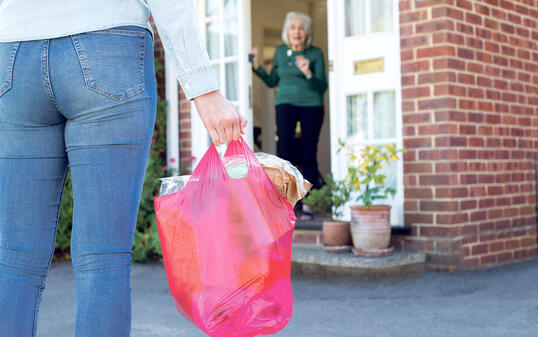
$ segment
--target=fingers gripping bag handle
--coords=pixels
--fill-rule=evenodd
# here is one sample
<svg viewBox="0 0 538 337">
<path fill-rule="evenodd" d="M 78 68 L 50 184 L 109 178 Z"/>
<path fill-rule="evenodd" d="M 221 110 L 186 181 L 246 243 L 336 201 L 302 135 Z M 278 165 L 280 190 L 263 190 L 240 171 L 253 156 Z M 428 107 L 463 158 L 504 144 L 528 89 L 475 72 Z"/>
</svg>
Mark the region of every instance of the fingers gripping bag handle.
<svg viewBox="0 0 538 337">
<path fill-rule="evenodd" d="M 210 336 L 221 337 L 238 337 L 259 336 L 276 333 L 282 329 L 291 318 L 293 302 L 290 279 L 291 243 L 295 217 L 291 208 L 272 184 L 262 167 L 244 140 L 229 142 L 224 159 L 242 155 L 248 171 L 246 176 L 235 179 L 230 177 L 213 143 L 199 163 L 184 188 L 177 192 L 155 198 L 156 217 L 163 254 L 163 260 L 170 288 L 177 310 Z"/>
</svg>

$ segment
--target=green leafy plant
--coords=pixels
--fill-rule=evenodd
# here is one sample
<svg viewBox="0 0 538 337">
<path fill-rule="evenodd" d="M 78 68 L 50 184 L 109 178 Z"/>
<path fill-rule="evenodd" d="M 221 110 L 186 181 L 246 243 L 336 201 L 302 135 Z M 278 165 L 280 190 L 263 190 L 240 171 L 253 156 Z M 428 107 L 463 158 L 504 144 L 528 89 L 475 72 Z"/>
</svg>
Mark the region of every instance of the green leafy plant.
<svg viewBox="0 0 538 337">
<path fill-rule="evenodd" d="M 391 161 L 400 159 L 398 153 L 405 153 L 405 148 L 398 149 L 395 143 L 388 144 L 383 147 L 377 147 L 373 145 L 365 146 L 359 149 L 347 147 L 348 155 L 348 172 L 345 178 L 345 183 L 353 191 L 359 193 L 355 200 L 358 202 L 362 201 L 366 208 L 371 207 L 373 200 L 386 199 L 389 195 L 394 197 L 396 189 L 384 186 L 386 177 L 381 171 L 383 162 L 390 164 Z M 346 148 L 345 143 L 339 139 L 339 147 L 338 152 Z"/>
<path fill-rule="evenodd" d="M 73 209 L 73 196 L 70 172 L 68 171 L 64 187 L 62 198 L 60 214 L 57 229 L 54 259 L 70 259 L 70 241 L 72 225 Z"/>
<path fill-rule="evenodd" d="M 328 173 L 326 184 L 319 189 L 311 189 L 308 196 L 303 199 L 303 204 L 311 205 L 314 211 L 322 212 L 329 217 L 339 218 L 343 212 L 343 207 L 350 198 L 351 188 L 347 185 L 345 180 L 334 180 L 333 175 Z"/>
</svg>

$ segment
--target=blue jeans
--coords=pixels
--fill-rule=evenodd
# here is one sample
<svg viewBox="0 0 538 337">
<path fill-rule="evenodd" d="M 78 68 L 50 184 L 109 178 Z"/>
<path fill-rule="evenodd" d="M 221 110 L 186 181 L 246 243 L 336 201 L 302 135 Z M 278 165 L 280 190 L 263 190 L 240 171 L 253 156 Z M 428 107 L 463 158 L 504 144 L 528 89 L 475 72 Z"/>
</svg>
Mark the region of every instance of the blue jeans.
<svg viewBox="0 0 538 337">
<path fill-rule="evenodd" d="M 67 169 L 71 174 L 74 200 L 71 252 L 76 289 L 75 337 L 129 336 L 131 320 L 130 266 L 134 231 L 155 121 L 156 107 L 156 88 L 152 39 L 150 33 L 142 28 L 127 26 L 49 40 L 7 43 L 0 43 L 0 335 L 12 337 L 35 337 L 39 305 L 54 251 L 59 211 Z"/>
</svg>

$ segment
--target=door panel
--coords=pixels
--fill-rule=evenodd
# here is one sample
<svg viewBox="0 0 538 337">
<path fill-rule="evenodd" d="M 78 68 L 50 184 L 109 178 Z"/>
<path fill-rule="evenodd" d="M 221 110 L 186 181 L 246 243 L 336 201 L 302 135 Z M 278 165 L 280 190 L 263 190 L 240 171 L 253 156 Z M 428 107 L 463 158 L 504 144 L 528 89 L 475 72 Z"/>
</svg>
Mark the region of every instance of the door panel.
<svg viewBox="0 0 538 337">
<path fill-rule="evenodd" d="M 208 51 L 210 62 L 215 72 L 220 88 L 220 92 L 230 101 L 235 104 L 240 112 L 246 117 L 249 123 L 244 137 L 252 147 L 252 110 L 249 104 L 249 92 L 252 80 L 250 69 L 247 56 L 250 49 L 250 0 L 194 0 L 199 18 L 201 36 Z M 211 140 L 196 111 L 195 105 L 191 102 L 191 124 L 192 152 L 197 161 L 201 158 L 211 143 Z M 225 151 L 225 146 L 220 146 L 219 152 Z"/>
<path fill-rule="evenodd" d="M 332 170 L 337 178 L 343 178 L 347 172 L 347 158 L 344 150 L 337 154 L 339 140 L 345 141 L 348 145 L 359 148 L 371 144 L 382 146 L 393 142 L 402 147 L 401 120 L 401 102 L 398 0 L 328 0 L 329 59 L 332 64 L 332 70 L 329 74 L 329 88 L 331 111 L 341 112 L 331 114 L 331 140 Z M 387 176 L 386 184 L 396 189 L 397 193 L 395 197 L 378 203 L 391 204 L 391 224 L 396 225 L 403 225 L 403 164 L 401 160 L 396 163 L 384 166 L 383 170 Z M 345 219 L 349 219 L 349 210 L 346 209 Z"/>
</svg>

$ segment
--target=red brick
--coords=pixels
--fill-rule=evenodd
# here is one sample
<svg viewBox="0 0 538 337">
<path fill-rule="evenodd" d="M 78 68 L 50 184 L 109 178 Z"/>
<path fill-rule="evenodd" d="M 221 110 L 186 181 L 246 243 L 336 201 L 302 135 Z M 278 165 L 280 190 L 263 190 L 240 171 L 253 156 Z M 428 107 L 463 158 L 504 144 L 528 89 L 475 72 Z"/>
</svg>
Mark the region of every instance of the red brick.
<svg viewBox="0 0 538 337">
<path fill-rule="evenodd" d="M 432 171 L 432 164 L 430 163 L 412 163 L 404 162 L 404 173 L 431 173 Z"/>
<path fill-rule="evenodd" d="M 473 8 L 472 1 L 466 0 L 456 0 L 456 3 L 457 7 L 464 8 L 464 9 L 473 10 Z"/>
<path fill-rule="evenodd" d="M 430 188 L 406 188 L 404 191 L 404 197 L 407 198 L 412 198 L 429 199 L 433 196 L 432 192 Z"/>
<path fill-rule="evenodd" d="M 436 163 L 435 166 L 435 172 L 437 173 L 450 172 L 463 172 L 467 171 L 467 163 L 465 162 L 458 161 L 456 162 L 444 162 Z"/>
<path fill-rule="evenodd" d="M 455 48 L 452 46 L 436 46 L 434 47 L 422 48 L 417 50 L 417 58 L 429 58 L 439 56 L 455 56 Z"/>
<path fill-rule="evenodd" d="M 419 181 L 420 185 L 448 185 L 457 183 L 457 176 L 455 175 L 431 175 L 421 174 L 419 177 Z"/>
<path fill-rule="evenodd" d="M 409 148 L 426 148 L 431 147 L 431 139 L 429 138 L 408 138 L 404 139 L 404 147 Z"/>
<path fill-rule="evenodd" d="M 435 85 L 434 90 L 434 95 L 437 96 L 449 95 L 454 96 L 465 96 L 466 94 L 466 88 L 463 86 L 459 86 L 451 84 L 441 84 L 439 85 Z"/>
<path fill-rule="evenodd" d="M 452 108 L 456 108 L 456 99 L 448 97 L 446 98 L 437 98 L 433 99 L 421 100 L 418 102 L 419 110 L 441 109 Z"/>
<path fill-rule="evenodd" d="M 456 201 L 420 201 L 420 211 L 428 211 L 453 212 L 458 211 L 459 207 L 458 206 L 458 202 Z"/>
<path fill-rule="evenodd" d="M 465 21 L 476 25 L 481 25 L 482 23 L 482 18 L 481 16 L 470 12 L 466 12 L 465 15 Z"/>
<path fill-rule="evenodd" d="M 408 12 L 400 14 L 400 22 L 401 24 L 406 23 L 424 20 L 428 18 L 428 11 L 426 10 L 418 10 L 420 11 L 416 11 Z"/>
<path fill-rule="evenodd" d="M 512 252 L 507 252 L 503 253 L 497 254 L 497 262 L 500 263 L 505 263 L 509 262 L 513 260 L 513 256 Z"/>
<path fill-rule="evenodd" d="M 439 111 L 435 111 L 435 120 L 436 122 L 449 121 L 454 121 L 463 122 L 467 121 L 467 113 L 457 110 L 443 110 Z"/>
<path fill-rule="evenodd" d="M 418 84 L 428 84 L 432 83 L 449 82 L 453 82 L 455 79 L 455 74 L 454 72 L 446 71 L 440 71 L 442 72 L 427 73 L 423 73 L 419 74 L 418 79 Z"/>
<path fill-rule="evenodd" d="M 414 1 L 415 5 L 415 8 L 428 7 L 436 5 L 443 5 L 441 4 L 453 5 L 454 1 L 455 0 L 416 0 Z"/>
<path fill-rule="evenodd" d="M 468 188 L 464 187 L 457 187 L 455 188 L 437 188 L 435 189 L 436 193 L 436 195 L 435 193 L 436 198 L 463 198 L 468 196 L 469 192 L 468 193 Z"/>
<path fill-rule="evenodd" d="M 430 68 L 430 62 L 427 60 L 423 60 L 425 61 L 409 62 L 402 63 L 402 73 L 407 73 L 424 71 L 428 71 Z"/>
<path fill-rule="evenodd" d="M 458 229 L 457 227 L 449 226 L 420 226 L 419 229 L 419 235 L 421 236 L 432 237 L 436 237 L 449 238 L 454 237 L 458 235 Z"/>
<path fill-rule="evenodd" d="M 465 200 L 460 202 L 460 210 L 464 211 L 470 209 L 475 209 L 476 207 L 476 200 Z"/>
<path fill-rule="evenodd" d="M 436 215 L 436 223 L 439 224 L 459 224 L 468 222 L 468 214 L 466 213 L 462 213 L 458 212 L 460 213 L 441 213 Z"/>
<path fill-rule="evenodd" d="M 433 222 L 433 216 L 432 214 L 424 213 L 413 213 L 405 212 L 404 217 L 404 222 L 412 224 L 417 223 L 432 224 Z"/>
<path fill-rule="evenodd" d="M 488 252 L 488 245 L 486 244 L 476 244 L 471 247 L 471 254 L 474 255 L 479 255 L 484 254 Z"/>
<path fill-rule="evenodd" d="M 410 88 L 406 88 L 402 89 L 402 99 L 410 99 L 430 96 L 430 88 L 428 87 L 414 87 Z"/>
<path fill-rule="evenodd" d="M 457 58 L 452 58 L 444 57 L 442 58 L 434 59 L 433 62 L 433 69 L 438 70 L 442 69 L 446 69 L 461 70 L 461 71 L 465 70 L 465 61 Z"/>
</svg>

